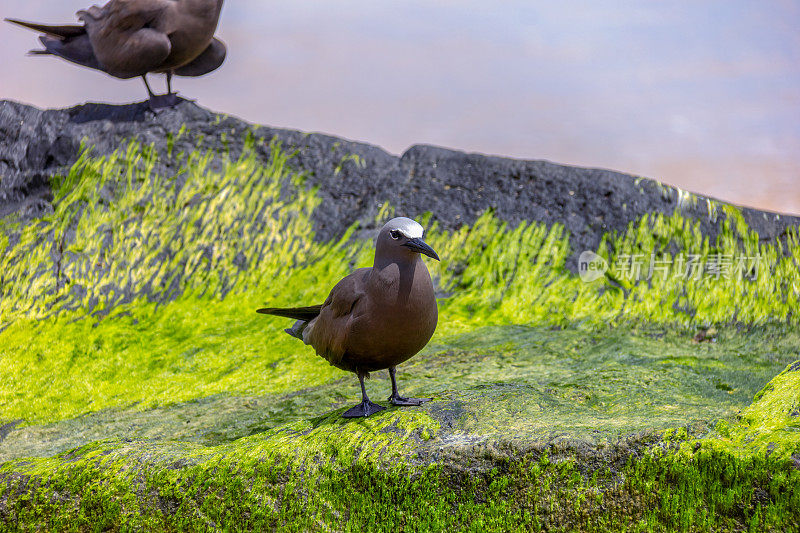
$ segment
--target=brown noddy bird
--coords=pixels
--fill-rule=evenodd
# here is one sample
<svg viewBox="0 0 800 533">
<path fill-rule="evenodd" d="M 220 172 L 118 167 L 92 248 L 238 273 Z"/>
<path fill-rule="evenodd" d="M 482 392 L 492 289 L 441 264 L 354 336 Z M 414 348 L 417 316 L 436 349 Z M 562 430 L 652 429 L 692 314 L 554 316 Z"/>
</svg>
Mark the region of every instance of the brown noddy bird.
<svg viewBox="0 0 800 533">
<path fill-rule="evenodd" d="M 226 55 L 226 45 L 214 37 L 224 0 L 111 0 L 102 7 L 94 6 L 76 13 L 83 25 L 49 25 L 10 19 L 6 21 L 43 33 L 40 40 L 44 46 L 44 50 L 31 50 L 31 55 L 54 55 L 74 63 L 123 79 L 142 77 L 149 95 L 152 108 L 176 105 L 179 100 L 172 92 L 171 81 L 173 75 L 197 77 L 213 71 L 223 63 Z M 167 94 L 158 96 L 153 93 L 146 78 L 147 73 L 164 73 L 167 77 Z"/>
<path fill-rule="evenodd" d="M 337 283 L 323 304 L 307 307 L 258 309 L 260 313 L 296 319 L 295 325 L 286 332 L 314 348 L 319 355 L 338 368 L 356 373 L 360 381 L 363 402 L 343 413 L 345 418 L 366 417 L 385 408 L 370 401 L 365 390 L 364 379 L 373 371 L 388 369 L 392 384 L 391 404 L 400 406 L 419 405 L 428 399 L 406 398 L 399 395 L 395 375 L 396 367 L 416 354 L 428 343 L 437 326 L 438 312 L 432 280 L 420 254 L 439 260 L 435 251 L 423 241 L 423 227 L 412 219 L 400 217 L 391 220 L 380 230 L 377 240 L 373 267 L 358 269 Z"/>
</svg>

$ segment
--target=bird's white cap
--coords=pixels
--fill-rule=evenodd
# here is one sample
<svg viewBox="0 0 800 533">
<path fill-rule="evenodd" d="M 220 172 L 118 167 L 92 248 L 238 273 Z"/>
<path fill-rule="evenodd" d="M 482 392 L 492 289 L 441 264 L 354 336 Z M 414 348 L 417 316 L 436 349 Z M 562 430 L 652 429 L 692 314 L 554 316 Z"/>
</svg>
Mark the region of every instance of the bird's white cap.
<svg viewBox="0 0 800 533">
<path fill-rule="evenodd" d="M 399 231 L 408 238 L 413 239 L 418 238 L 422 238 L 424 233 L 424 228 L 417 222 L 411 219 L 404 217 L 398 217 L 393 219 L 392 219 L 386 223 L 383 229 L 385 230 L 392 231 L 396 230 Z"/>
</svg>

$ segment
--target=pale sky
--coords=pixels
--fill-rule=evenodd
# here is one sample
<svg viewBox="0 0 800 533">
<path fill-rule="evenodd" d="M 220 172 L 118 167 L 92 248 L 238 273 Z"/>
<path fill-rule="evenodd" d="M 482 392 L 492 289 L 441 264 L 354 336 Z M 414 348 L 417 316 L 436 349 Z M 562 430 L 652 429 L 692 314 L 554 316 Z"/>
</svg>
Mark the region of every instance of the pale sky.
<svg viewBox="0 0 800 533">
<path fill-rule="evenodd" d="M 741 204 L 800 214 L 800 2 L 727 0 L 683 1 L 550 1 L 381 0 L 229 0 L 223 11 L 219 33 L 230 49 L 224 67 L 202 79 L 177 79 L 176 88 L 205 107 L 262 124 L 329 133 L 379 145 L 398 154 L 414 143 L 427 143 L 472 151 L 586 166 L 604 167 L 645 176 Z M 0 23 L 0 61 L 6 74 L 0 80 L 0 96 L 45 107 L 64 107 L 88 101 L 125 102 L 143 99 L 146 93 L 140 80 L 121 81 L 50 58 L 26 57 L 25 52 L 37 45 L 35 33 Z M 80 0 L 0 0 L 0 15 L 46 22 L 72 22 L 76 10 L 88 4 Z M 163 79 L 152 79 L 153 88 L 163 87 Z"/>
</svg>

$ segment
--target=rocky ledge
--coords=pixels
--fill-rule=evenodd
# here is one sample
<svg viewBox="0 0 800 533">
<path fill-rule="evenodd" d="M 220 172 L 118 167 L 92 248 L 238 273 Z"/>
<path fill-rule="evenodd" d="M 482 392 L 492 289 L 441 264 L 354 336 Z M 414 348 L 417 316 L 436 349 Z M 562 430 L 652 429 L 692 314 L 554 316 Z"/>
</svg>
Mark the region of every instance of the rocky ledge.
<svg viewBox="0 0 800 533">
<path fill-rule="evenodd" d="M 90 104 L 66 110 L 42 110 L 9 101 L 0 104 L 0 528 L 63 530 L 263 530 L 795 530 L 800 527 L 800 315 L 800 219 L 734 206 L 627 174 L 414 146 L 399 158 L 373 146 L 320 135 L 256 126 L 186 103 L 154 116 L 144 104 L 121 106 Z M 339 415 L 358 398 L 357 383 L 281 332 L 286 323 L 253 313 L 262 304 L 315 303 L 352 267 L 370 263 L 372 229 L 393 212 L 425 220 L 442 264 L 430 265 L 438 288 L 441 322 L 432 343 L 398 373 L 405 393 L 434 398 L 419 408 L 390 408 L 366 420 L 343 420 Z M 612 266 L 633 265 L 636 256 L 659 266 L 641 276 L 609 271 L 590 284 L 575 274 L 582 250 L 594 251 Z M 367 386 L 374 399 L 388 394 L 387 375 L 377 372 Z M 701 267 L 687 272 L 687 257 Z"/>
<path fill-rule="evenodd" d="M 398 158 L 375 146 L 320 134 L 258 126 L 184 102 L 176 108 L 154 116 L 145 103 L 120 106 L 89 104 L 62 110 L 43 110 L 10 101 L 0 101 L 0 217 L 16 211 L 30 217 L 52 209 L 51 176 L 65 171 L 77 160 L 82 142 L 92 147 L 93 155 L 108 155 L 133 138 L 154 146 L 159 153 L 167 153 L 169 133 L 176 134 L 183 128 L 188 134 L 176 141 L 175 150 L 190 151 L 198 147 L 240 154 L 247 131 L 261 138 L 279 140 L 283 149 L 292 156 L 289 164 L 307 176 L 307 186 L 316 188 L 321 201 L 313 216 L 315 235 L 322 240 L 338 239 L 354 221 L 371 230 L 382 204 L 389 200 L 399 213 L 415 215 L 428 212 L 447 230 L 471 224 L 488 209 L 514 227 L 522 221 L 563 224 L 569 232 L 575 251 L 595 249 L 605 233 L 623 230 L 649 212 L 670 214 L 679 208 L 686 218 L 699 223 L 702 233 L 714 240 L 725 218 L 719 201 L 690 193 L 649 179 L 607 170 L 560 165 L 546 161 L 528 161 L 466 153 L 428 145 L 414 145 Z M 788 227 L 800 225 L 800 218 L 742 207 L 743 220 L 765 240 L 779 238 Z M 260 155 L 265 161 L 269 155 L 265 150 Z"/>
</svg>

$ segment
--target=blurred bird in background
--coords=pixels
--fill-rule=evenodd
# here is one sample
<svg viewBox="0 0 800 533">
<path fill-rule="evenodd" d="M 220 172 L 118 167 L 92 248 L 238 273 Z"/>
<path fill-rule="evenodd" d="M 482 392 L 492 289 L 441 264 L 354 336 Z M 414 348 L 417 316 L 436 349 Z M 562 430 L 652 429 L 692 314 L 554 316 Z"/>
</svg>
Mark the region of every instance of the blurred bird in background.
<svg viewBox="0 0 800 533">
<path fill-rule="evenodd" d="M 123 79 L 142 77 L 148 92 L 151 109 L 175 106 L 180 100 L 172 90 L 172 76 L 202 76 L 220 67 L 226 56 L 226 45 L 214 37 L 224 0 L 112 0 L 102 7 L 94 6 L 76 13 L 82 25 L 49 25 L 11 19 L 7 21 L 41 33 L 40 40 L 45 48 L 31 51 L 31 55 L 54 55 L 79 65 L 104 72 L 112 76 Z M 167 74 L 167 94 L 154 95 L 146 77 L 148 73 Z"/>
</svg>

